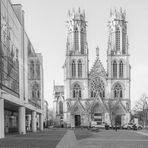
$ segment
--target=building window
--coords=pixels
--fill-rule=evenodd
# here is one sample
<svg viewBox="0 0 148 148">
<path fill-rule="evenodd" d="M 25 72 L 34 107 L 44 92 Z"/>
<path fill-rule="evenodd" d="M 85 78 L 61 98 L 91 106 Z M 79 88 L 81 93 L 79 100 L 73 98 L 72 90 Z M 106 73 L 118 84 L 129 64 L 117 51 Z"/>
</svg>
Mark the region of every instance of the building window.
<svg viewBox="0 0 148 148">
<path fill-rule="evenodd" d="M 81 30 L 81 54 L 84 54 L 84 42 L 85 44 L 84 39 L 85 35 L 84 37 L 83 27 Z"/>
<path fill-rule="evenodd" d="M 113 63 L 113 77 L 116 78 L 117 78 L 117 62 L 115 60 Z"/>
<path fill-rule="evenodd" d="M 34 69 L 34 61 L 31 60 L 30 63 L 30 78 L 33 79 L 34 77 L 34 72 L 35 74 Z"/>
<path fill-rule="evenodd" d="M 119 77 L 122 78 L 123 78 L 123 63 L 124 62 L 120 61 L 119 66 Z"/>
<path fill-rule="evenodd" d="M 100 97 L 100 98 L 104 99 L 105 97 L 105 87 L 104 83 L 99 77 L 95 77 L 90 83 L 91 90 L 90 93 L 91 98 L 95 98 L 96 96 L 97 93 Z"/>
<path fill-rule="evenodd" d="M 79 84 L 75 84 L 73 88 L 73 98 L 81 98 L 82 96 L 81 92 L 81 88 Z"/>
<path fill-rule="evenodd" d="M 115 100 L 117 98 L 123 98 L 123 91 L 122 86 L 118 83 L 117 83 L 114 88 L 114 96 Z"/>
<path fill-rule="evenodd" d="M 75 50 L 79 50 L 79 42 L 77 41 L 79 41 L 78 28 L 76 27 L 74 31 L 74 42 Z"/>
<path fill-rule="evenodd" d="M 82 63 L 80 59 L 78 62 L 78 77 L 82 77 Z"/>
<path fill-rule="evenodd" d="M 32 87 L 32 99 L 36 100 L 40 100 L 40 87 L 38 83 L 36 82 L 35 82 Z"/>
<path fill-rule="evenodd" d="M 63 114 L 63 104 L 61 100 L 59 103 L 59 114 Z"/>
<path fill-rule="evenodd" d="M 76 66 L 75 61 L 72 61 L 72 77 L 76 77 Z"/>
<path fill-rule="evenodd" d="M 118 27 L 116 30 L 116 51 L 120 51 L 120 31 Z"/>
<path fill-rule="evenodd" d="M 125 54 L 126 54 L 126 34 L 124 30 L 122 30 L 122 53 Z"/>
<path fill-rule="evenodd" d="M 91 99 L 94 95 L 93 94 L 93 91 L 91 91 Z"/>
</svg>

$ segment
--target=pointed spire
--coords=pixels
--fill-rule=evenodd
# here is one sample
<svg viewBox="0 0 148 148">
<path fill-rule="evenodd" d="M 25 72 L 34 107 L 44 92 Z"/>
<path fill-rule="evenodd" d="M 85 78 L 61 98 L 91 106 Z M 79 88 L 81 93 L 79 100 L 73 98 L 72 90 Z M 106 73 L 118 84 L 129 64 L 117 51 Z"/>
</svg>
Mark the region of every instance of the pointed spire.
<svg viewBox="0 0 148 148">
<path fill-rule="evenodd" d="M 120 12 L 122 15 L 122 7 L 120 7 Z"/>
<path fill-rule="evenodd" d="M 83 15 L 85 20 L 85 11 L 83 9 Z"/>
<path fill-rule="evenodd" d="M 78 8 L 79 10 L 78 9 L 80 15 L 81 12 L 80 7 Z"/>
<path fill-rule="evenodd" d="M 68 10 L 68 16 L 70 16 L 70 10 Z"/>
<path fill-rule="evenodd" d="M 112 9 L 110 9 L 110 18 L 112 15 Z"/>
<path fill-rule="evenodd" d="M 96 56 L 99 57 L 99 47 L 97 45 L 96 50 Z"/>
<path fill-rule="evenodd" d="M 53 87 L 55 90 L 55 80 L 53 80 Z"/>
</svg>

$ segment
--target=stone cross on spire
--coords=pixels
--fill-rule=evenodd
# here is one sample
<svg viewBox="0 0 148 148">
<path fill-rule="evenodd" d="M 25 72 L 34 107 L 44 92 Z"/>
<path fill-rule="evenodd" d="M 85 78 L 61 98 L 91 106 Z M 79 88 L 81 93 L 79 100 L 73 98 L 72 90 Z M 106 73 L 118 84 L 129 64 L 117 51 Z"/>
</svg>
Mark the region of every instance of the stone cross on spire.
<svg viewBox="0 0 148 148">
<path fill-rule="evenodd" d="M 99 47 L 97 45 L 96 50 L 96 56 L 99 57 Z"/>
</svg>

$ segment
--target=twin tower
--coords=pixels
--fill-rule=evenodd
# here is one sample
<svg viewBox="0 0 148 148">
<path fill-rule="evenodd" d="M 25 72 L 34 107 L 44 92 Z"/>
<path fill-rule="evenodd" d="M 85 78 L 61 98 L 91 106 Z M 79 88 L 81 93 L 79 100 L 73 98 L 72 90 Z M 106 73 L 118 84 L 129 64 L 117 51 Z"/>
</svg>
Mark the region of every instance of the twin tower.
<svg viewBox="0 0 148 148">
<path fill-rule="evenodd" d="M 108 24 L 109 33 L 107 55 L 107 70 L 105 70 L 99 58 L 99 50 L 97 46 L 96 51 L 97 55 L 94 64 L 89 71 L 89 61 L 88 56 L 90 49 L 88 53 L 87 34 L 87 24 L 84 10 L 82 13 L 80 9 L 77 11 L 73 10 L 72 12 L 68 11 L 67 30 L 66 55 L 64 66 L 64 86 L 60 86 L 54 85 L 54 108 L 57 121 L 57 124 L 65 124 L 71 127 L 90 126 L 93 121 L 100 125 L 104 123 L 113 124 L 117 123 L 121 125 L 130 122 L 130 67 L 129 60 L 128 43 L 127 28 L 126 13 L 121 8 L 120 11 L 115 10 L 110 12 L 110 18 Z"/>
</svg>

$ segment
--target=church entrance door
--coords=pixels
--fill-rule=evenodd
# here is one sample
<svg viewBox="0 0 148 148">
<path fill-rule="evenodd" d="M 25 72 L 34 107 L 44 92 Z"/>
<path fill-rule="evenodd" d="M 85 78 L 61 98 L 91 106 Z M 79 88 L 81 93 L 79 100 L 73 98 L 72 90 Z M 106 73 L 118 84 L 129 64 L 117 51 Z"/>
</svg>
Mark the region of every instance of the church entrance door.
<svg viewBox="0 0 148 148">
<path fill-rule="evenodd" d="M 75 115 L 75 127 L 80 127 L 81 123 L 81 116 L 79 115 Z"/>
<path fill-rule="evenodd" d="M 117 115 L 115 119 L 115 124 L 119 125 L 120 127 L 121 125 L 121 115 Z"/>
</svg>

